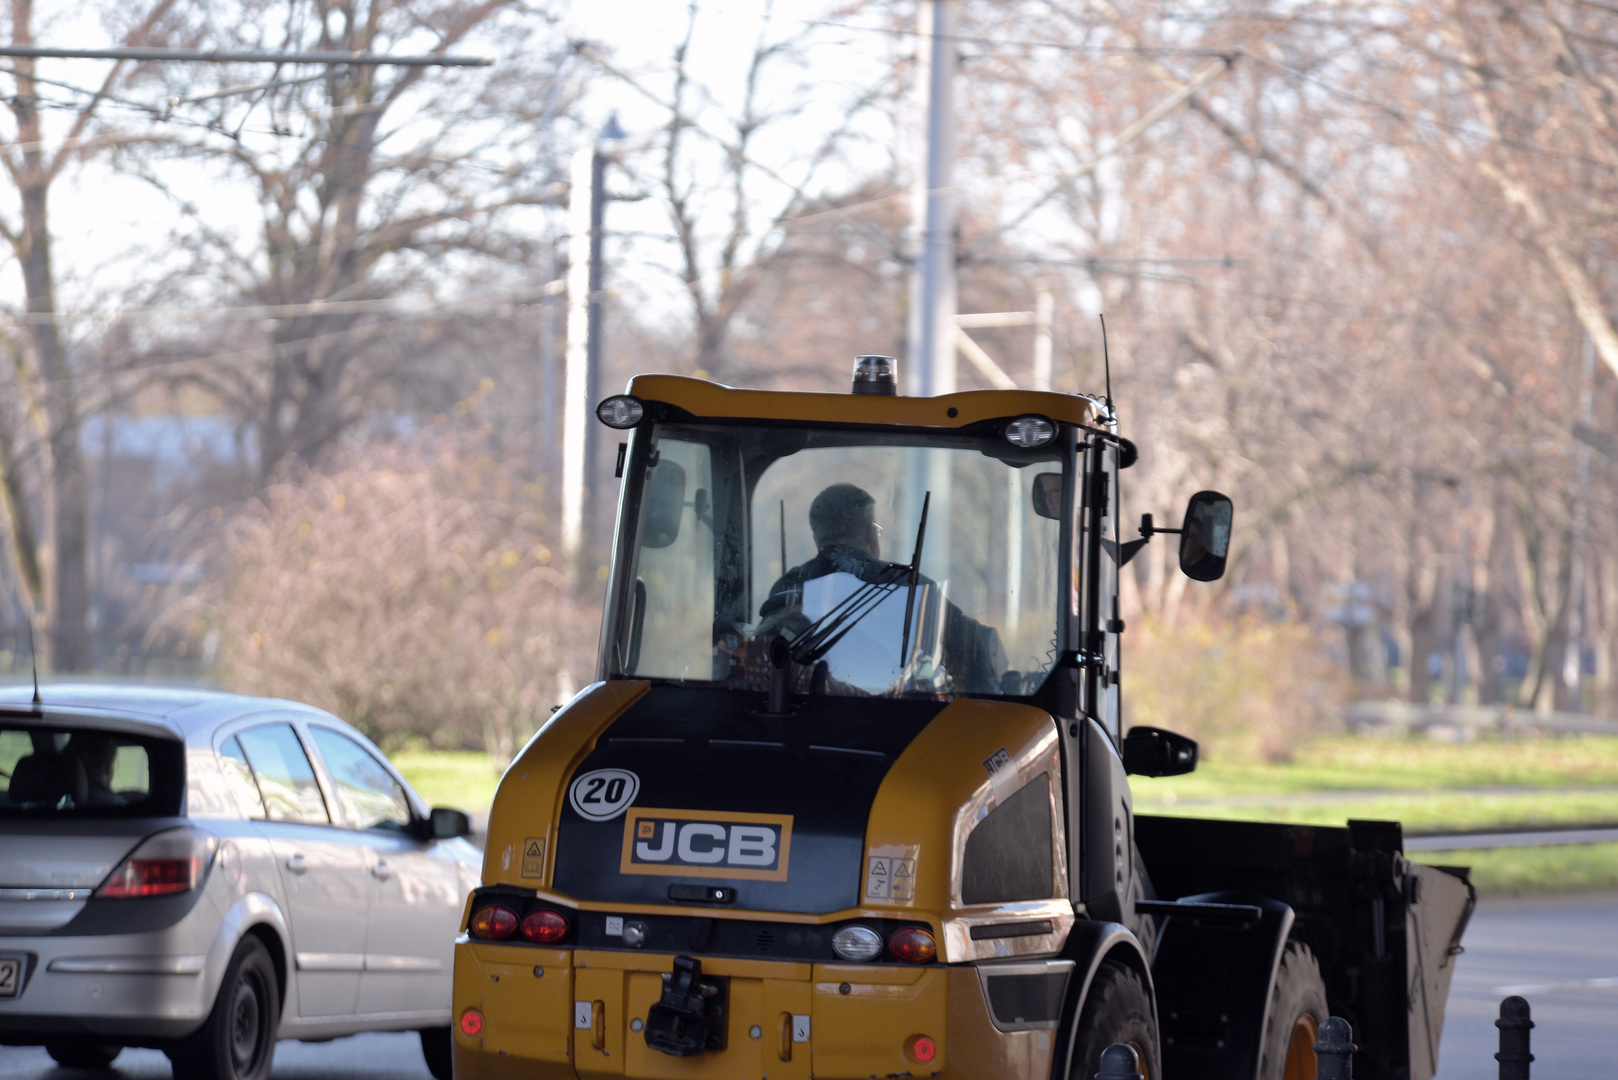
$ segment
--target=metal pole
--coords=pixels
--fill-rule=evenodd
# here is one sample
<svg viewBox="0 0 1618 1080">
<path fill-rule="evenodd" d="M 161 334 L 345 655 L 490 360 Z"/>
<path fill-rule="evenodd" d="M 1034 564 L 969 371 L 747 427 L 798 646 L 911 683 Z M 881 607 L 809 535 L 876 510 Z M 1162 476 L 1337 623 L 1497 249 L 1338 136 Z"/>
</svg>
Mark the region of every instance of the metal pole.
<svg viewBox="0 0 1618 1080">
<path fill-rule="evenodd" d="M 1312 1047 L 1317 1057 L 1317 1080 L 1352 1080 L 1352 1056 L 1359 1049 L 1352 1041 L 1352 1029 L 1348 1021 L 1340 1017 L 1330 1017 L 1320 1026 L 1318 1040 Z"/>
<path fill-rule="evenodd" d="M 363 52 L 321 51 L 309 52 L 243 51 L 237 52 L 185 50 L 138 47 L 95 49 L 78 49 L 34 46 L 0 45 L 0 56 L 11 57 L 224 63 L 248 63 L 476 67 L 491 66 L 494 60 L 488 58 L 444 55 L 413 55 L 400 56 Z"/>
<path fill-rule="evenodd" d="M 1095 1076 L 1095 1080 L 1145 1080 L 1140 1070 L 1139 1054 L 1131 1044 L 1115 1043 L 1105 1048 L 1100 1056 L 1099 1069 Z"/>
<path fill-rule="evenodd" d="M 600 399 L 602 336 L 602 304 L 604 284 L 603 254 L 605 193 L 604 184 L 607 161 L 598 141 L 591 163 L 589 219 L 589 258 L 585 385 L 585 403 L 588 416 Z M 587 418 L 584 454 L 585 498 L 588 503 L 591 490 L 597 480 L 598 439 L 593 437 L 596 433 Z"/>
<path fill-rule="evenodd" d="M 1524 997 L 1513 995 L 1505 998 L 1500 1002 L 1499 1017 L 1494 1023 L 1499 1030 L 1499 1051 L 1494 1055 L 1498 1063 L 1498 1080 L 1530 1080 L 1530 1063 L 1535 1057 L 1530 1051 L 1530 1030 L 1534 1027 L 1529 1004 Z"/>
<path fill-rule="evenodd" d="M 1581 443 L 1578 453 L 1576 506 L 1571 541 L 1571 559 L 1568 601 L 1570 608 L 1562 677 L 1568 693 L 1567 708 L 1573 712 L 1582 711 L 1582 664 L 1586 591 L 1589 496 L 1591 472 L 1591 451 L 1589 445 Z M 1595 351 L 1593 340 L 1587 335 L 1584 341 L 1580 405 L 1581 420 L 1588 427 L 1593 419 L 1593 390 Z"/>
<path fill-rule="evenodd" d="M 565 367 L 562 409 L 562 542 L 564 554 L 570 565 L 577 558 L 582 534 L 586 447 L 588 440 L 589 408 L 588 340 L 591 270 L 593 199 L 591 189 L 596 151 L 593 145 L 576 151 L 572 158 L 568 216 L 569 226 Z"/>
<path fill-rule="evenodd" d="M 955 31 L 958 0 L 929 0 L 919 7 L 917 91 L 926 120 L 924 152 L 914 185 L 910 232 L 913 256 L 906 381 L 907 390 L 914 396 L 935 396 L 955 391 L 956 309 L 955 239 L 956 207 L 953 180 L 954 135 L 953 86 L 956 63 Z"/>
<path fill-rule="evenodd" d="M 1035 343 L 1033 362 L 1033 389 L 1048 392 L 1052 387 L 1052 367 L 1054 299 L 1048 282 L 1041 280 L 1036 284 Z"/>
</svg>

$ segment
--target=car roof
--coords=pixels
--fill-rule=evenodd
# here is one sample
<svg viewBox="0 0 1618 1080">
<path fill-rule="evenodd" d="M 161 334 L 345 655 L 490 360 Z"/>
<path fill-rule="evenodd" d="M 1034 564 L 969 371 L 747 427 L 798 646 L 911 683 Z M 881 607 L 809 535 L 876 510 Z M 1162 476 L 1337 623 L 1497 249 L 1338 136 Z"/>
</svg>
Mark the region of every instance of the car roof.
<svg viewBox="0 0 1618 1080">
<path fill-rule="evenodd" d="M 33 686 L 29 683 L 0 686 L 0 718 L 32 716 L 107 723 L 122 728 L 140 727 L 184 738 L 189 744 L 206 743 L 215 727 L 234 718 L 268 711 L 299 713 L 310 719 L 336 720 L 322 710 L 287 700 L 237 694 L 196 687 L 109 683 L 44 683 L 40 685 L 41 705 L 33 706 Z"/>
</svg>

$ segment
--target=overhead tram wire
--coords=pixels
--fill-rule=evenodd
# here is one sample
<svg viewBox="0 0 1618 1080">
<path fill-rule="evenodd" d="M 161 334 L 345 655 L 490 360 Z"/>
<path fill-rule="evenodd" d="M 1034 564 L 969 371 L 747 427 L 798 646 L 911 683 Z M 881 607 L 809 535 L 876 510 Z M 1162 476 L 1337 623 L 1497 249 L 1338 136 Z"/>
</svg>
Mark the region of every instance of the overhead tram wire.
<svg viewBox="0 0 1618 1080">
<path fill-rule="evenodd" d="M 185 50 L 141 47 L 124 47 L 101 49 L 78 49 L 36 46 L 0 45 L 0 56 L 28 58 L 89 59 L 147 62 L 166 61 L 216 63 L 324 64 L 329 65 L 482 67 L 492 66 L 494 60 L 484 57 L 455 56 L 446 54 L 394 55 L 364 52 L 322 51 L 292 53 L 268 51 Z"/>
</svg>

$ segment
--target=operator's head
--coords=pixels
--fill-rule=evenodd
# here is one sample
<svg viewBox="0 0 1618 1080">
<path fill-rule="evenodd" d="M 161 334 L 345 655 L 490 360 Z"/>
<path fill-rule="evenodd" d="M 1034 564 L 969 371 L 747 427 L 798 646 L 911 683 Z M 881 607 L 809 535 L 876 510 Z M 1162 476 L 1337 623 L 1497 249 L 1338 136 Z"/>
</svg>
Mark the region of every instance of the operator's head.
<svg viewBox="0 0 1618 1080">
<path fill-rule="evenodd" d="M 874 521 L 874 499 L 870 494 L 853 484 L 839 483 L 827 487 L 814 498 L 809 511 L 811 529 L 818 550 L 838 543 L 863 550 L 875 557 L 880 557 L 878 529 Z"/>
</svg>

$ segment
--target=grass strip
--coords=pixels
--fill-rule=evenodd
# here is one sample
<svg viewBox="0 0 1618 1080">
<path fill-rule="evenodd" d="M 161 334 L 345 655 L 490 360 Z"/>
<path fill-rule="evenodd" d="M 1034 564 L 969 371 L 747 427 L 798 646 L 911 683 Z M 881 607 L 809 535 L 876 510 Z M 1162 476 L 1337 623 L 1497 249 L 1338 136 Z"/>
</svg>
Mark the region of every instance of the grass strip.
<svg viewBox="0 0 1618 1080">
<path fill-rule="evenodd" d="M 1618 843 L 1595 844 L 1410 853 L 1410 860 L 1430 865 L 1469 866 L 1473 881 L 1480 893 L 1487 895 L 1523 895 L 1556 892 L 1618 890 Z"/>
<path fill-rule="evenodd" d="M 392 755 L 391 760 L 414 788 L 431 806 L 447 806 L 473 813 L 488 812 L 501 774 L 486 753 L 472 751 L 427 751 L 407 750 Z"/>
</svg>

